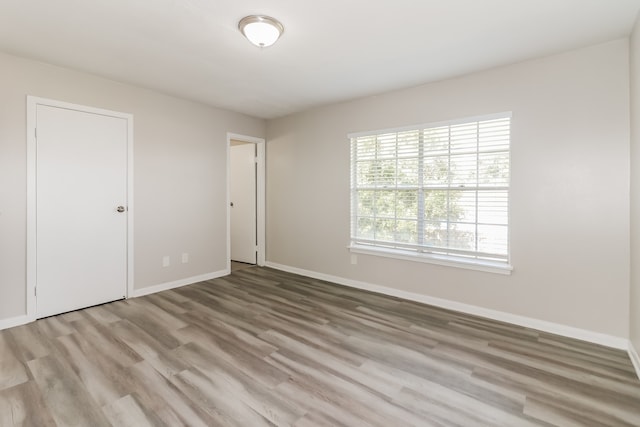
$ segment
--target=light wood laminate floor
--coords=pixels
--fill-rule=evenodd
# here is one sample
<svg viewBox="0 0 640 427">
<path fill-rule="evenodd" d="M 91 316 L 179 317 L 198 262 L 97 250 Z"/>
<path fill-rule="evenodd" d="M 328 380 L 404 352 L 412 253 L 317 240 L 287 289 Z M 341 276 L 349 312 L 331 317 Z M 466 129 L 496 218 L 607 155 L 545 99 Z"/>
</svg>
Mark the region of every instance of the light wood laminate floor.
<svg viewBox="0 0 640 427">
<path fill-rule="evenodd" d="M 230 276 L 135 299 L 126 300 L 56 316 L 0 332 L 0 426 L 50 426 L 291 426 L 640 426 L 640 383 L 625 352 L 384 296 L 351 289 L 266 268 L 256 267 L 233 272 Z"/>
<path fill-rule="evenodd" d="M 247 263 L 234 261 L 232 260 L 230 264 L 231 264 L 231 272 L 232 272 L 243 269 L 255 267 L 255 264 L 251 264 Z"/>
</svg>

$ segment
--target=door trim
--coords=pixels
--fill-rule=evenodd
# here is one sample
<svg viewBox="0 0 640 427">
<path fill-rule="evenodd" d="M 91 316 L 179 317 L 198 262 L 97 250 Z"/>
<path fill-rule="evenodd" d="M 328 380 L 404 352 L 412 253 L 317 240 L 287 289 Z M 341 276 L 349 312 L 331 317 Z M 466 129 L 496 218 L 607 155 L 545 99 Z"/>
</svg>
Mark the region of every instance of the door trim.
<svg viewBox="0 0 640 427">
<path fill-rule="evenodd" d="M 256 211 L 257 225 L 256 229 L 257 235 L 257 266 L 265 266 L 266 234 L 266 224 L 265 169 L 265 147 L 266 143 L 265 139 L 232 133 L 227 133 L 227 143 L 226 147 L 227 165 L 227 194 L 226 198 L 227 216 L 227 270 L 230 274 L 231 268 L 231 259 L 230 204 L 230 149 L 232 140 L 256 144 L 257 161 L 256 180 L 256 193 L 257 198 L 256 203 Z"/>
<path fill-rule="evenodd" d="M 127 193 L 126 197 L 127 215 L 127 298 L 133 296 L 134 282 L 133 220 L 134 216 L 133 191 L 133 120 L 132 114 L 91 107 L 50 99 L 27 95 L 26 103 L 27 109 L 26 126 L 27 146 L 27 238 L 26 277 L 27 281 L 26 292 L 26 308 L 28 321 L 35 321 L 37 314 L 36 297 L 35 293 L 37 281 L 37 267 L 36 248 L 37 242 L 36 215 L 37 209 L 36 202 L 37 198 L 36 185 L 37 161 L 36 157 L 37 149 L 36 144 L 37 106 L 42 105 L 125 119 L 127 123 Z"/>
</svg>

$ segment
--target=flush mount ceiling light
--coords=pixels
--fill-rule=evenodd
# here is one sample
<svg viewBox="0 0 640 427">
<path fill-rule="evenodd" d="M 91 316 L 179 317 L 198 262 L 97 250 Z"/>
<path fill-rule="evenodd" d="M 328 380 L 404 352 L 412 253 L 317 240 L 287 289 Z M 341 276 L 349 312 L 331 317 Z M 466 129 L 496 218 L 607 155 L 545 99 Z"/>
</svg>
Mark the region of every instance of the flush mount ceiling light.
<svg viewBox="0 0 640 427">
<path fill-rule="evenodd" d="M 275 43 L 284 31 L 283 25 L 275 19 L 264 15 L 253 15 L 242 18 L 238 23 L 238 27 L 242 34 L 253 44 L 259 47 L 267 47 Z"/>
</svg>

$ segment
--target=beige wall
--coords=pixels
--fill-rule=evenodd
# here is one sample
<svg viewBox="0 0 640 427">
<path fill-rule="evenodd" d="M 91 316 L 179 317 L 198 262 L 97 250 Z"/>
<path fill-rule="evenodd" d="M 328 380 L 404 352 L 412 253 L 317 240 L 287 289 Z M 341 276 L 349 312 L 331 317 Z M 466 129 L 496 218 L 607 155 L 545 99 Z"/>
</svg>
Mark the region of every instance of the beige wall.
<svg viewBox="0 0 640 427">
<path fill-rule="evenodd" d="M 0 321 L 25 314 L 26 270 L 26 94 L 134 114 L 135 289 L 139 289 L 226 269 L 226 133 L 231 132 L 264 138 L 265 122 L 261 120 L 179 99 L 136 87 L 118 83 L 83 73 L 39 63 L 0 53 Z M 163 255 L 171 255 L 172 266 L 162 268 L 161 261 Z M 190 254 L 189 264 L 181 264 L 178 259 L 183 251 Z"/>
<path fill-rule="evenodd" d="M 630 339 L 636 351 L 640 351 L 640 14 L 630 39 L 630 68 L 631 100 L 631 286 L 630 309 Z"/>
<path fill-rule="evenodd" d="M 629 331 L 629 80 L 628 43 L 625 39 L 542 59 L 525 62 L 472 75 L 313 110 L 267 122 L 267 258 L 270 262 L 374 284 L 626 338 Z M 506 276 L 358 254 L 358 265 L 350 265 L 349 240 L 349 150 L 348 133 L 493 113 L 513 111 L 512 144 L 511 231 L 513 275 Z"/>
</svg>

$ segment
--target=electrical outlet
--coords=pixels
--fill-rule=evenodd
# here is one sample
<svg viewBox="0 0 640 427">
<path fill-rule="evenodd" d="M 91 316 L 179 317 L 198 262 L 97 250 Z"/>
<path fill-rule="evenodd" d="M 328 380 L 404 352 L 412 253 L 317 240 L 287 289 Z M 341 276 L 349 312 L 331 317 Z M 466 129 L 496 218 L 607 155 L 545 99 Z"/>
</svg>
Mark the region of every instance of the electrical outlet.
<svg viewBox="0 0 640 427">
<path fill-rule="evenodd" d="M 162 266 L 165 267 L 169 267 L 170 265 L 170 256 L 164 256 L 162 259 Z"/>
<path fill-rule="evenodd" d="M 189 262 L 189 254 L 187 253 L 182 253 L 182 258 L 181 260 L 183 264 Z"/>
</svg>

